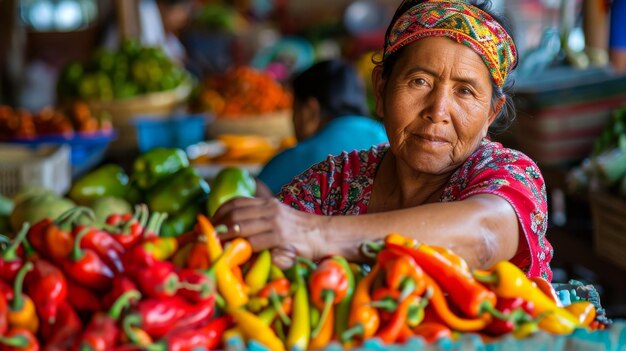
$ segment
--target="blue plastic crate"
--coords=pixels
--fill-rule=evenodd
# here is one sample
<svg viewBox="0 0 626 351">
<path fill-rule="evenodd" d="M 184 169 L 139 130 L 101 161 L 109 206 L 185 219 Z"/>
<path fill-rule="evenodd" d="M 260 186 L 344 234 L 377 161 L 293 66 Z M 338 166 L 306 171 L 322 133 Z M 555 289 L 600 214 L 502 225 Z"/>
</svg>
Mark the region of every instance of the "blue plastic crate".
<svg viewBox="0 0 626 351">
<path fill-rule="evenodd" d="M 56 145 L 65 144 L 70 145 L 71 149 L 70 157 L 72 169 L 72 177 L 75 178 L 84 174 L 96 166 L 101 162 L 105 155 L 109 145 L 116 137 L 115 131 L 107 131 L 105 132 L 81 133 L 76 133 L 71 136 L 57 135 L 41 136 L 34 139 L 15 139 L 10 142 L 29 146 L 35 148 L 44 145 Z"/>
<path fill-rule="evenodd" d="M 188 146 L 199 142 L 205 140 L 206 128 L 210 116 L 203 114 L 197 114 L 195 115 L 176 115 L 165 118 L 161 117 L 142 116 L 133 119 L 133 124 L 136 130 L 139 150 L 142 153 L 157 147 L 172 147 L 184 149 Z"/>
</svg>

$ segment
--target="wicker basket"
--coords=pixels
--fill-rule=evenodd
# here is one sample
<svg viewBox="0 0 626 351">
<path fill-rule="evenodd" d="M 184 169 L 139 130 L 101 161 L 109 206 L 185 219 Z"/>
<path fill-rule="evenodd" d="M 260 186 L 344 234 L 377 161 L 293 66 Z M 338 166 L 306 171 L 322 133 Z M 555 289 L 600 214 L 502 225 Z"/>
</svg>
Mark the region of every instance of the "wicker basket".
<svg viewBox="0 0 626 351">
<path fill-rule="evenodd" d="M 45 145 L 34 148 L 13 144 L 0 144 L 0 189 L 0 194 L 10 197 L 14 195 L 24 188 L 29 187 L 38 187 L 50 189 L 59 195 L 65 194 L 69 189 L 72 180 L 70 157 L 70 145 Z"/>
<path fill-rule="evenodd" d="M 133 118 L 137 116 L 166 117 L 172 114 L 183 112 L 186 108 L 186 101 L 192 91 L 193 83 L 190 79 L 172 90 L 168 91 L 152 93 L 132 98 L 105 102 L 99 101 L 90 101 L 89 105 L 93 113 L 98 116 L 103 115 L 108 115 L 111 119 L 118 136 L 116 140 L 111 144 L 110 149 L 114 151 L 138 150 L 136 131 L 132 122 Z"/>
<path fill-rule="evenodd" d="M 293 123 L 291 117 L 291 112 L 287 110 L 262 115 L 254 116 L 243 116 L 231 119 L 225 118 L 215 118 L 208 126 L 208 133 L 209 137 L 214 138 L 221 134 L 245 134 L 260 135 L 272 138 L 277 141 L 294 136 Z"/>
<path fill-rule="evenodd" d="M 592 191 L 590 194 L 591 208 L 593 219 L 593 233 L 594 249 L 597 254 L 604 257 L 623 269 L 626 269 L 626 200 L 606 192 L 600 191 Z"/>
</svg>

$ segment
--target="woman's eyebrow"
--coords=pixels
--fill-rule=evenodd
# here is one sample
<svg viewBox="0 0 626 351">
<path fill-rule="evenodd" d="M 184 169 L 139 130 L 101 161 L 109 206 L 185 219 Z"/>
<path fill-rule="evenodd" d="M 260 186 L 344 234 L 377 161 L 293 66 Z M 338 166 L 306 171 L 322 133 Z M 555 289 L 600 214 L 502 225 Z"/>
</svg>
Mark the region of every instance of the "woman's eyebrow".
<svg viewBox="0 0 626 351">
<path fill-rule="evenodd" d="M 439 73 L 432 69 L 418 65 L 414 65 L 413 67 L 406 72 L 406 76 L 409 76 L 415 73 L 419 72 L 423 72 L 427 74 L 435 77 L 439 76 Z M 472 86 L 478 86 L 478 80 L 472 77 L 457 75 L 452 77 L 453 82 L 454 81 L 468 84 Z"/>
</svg>

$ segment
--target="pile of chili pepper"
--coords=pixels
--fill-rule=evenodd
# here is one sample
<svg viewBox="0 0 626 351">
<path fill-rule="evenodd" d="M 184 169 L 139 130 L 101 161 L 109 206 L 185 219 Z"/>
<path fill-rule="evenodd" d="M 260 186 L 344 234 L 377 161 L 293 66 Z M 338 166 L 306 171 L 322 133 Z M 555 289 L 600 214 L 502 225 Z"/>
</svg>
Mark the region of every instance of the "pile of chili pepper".
<svg viewBox="0 0 626 351">
<path fill-rule="evenodd" d="M 24 227 L 0 254 L 0 350 L 192 350 L 224 348 L 233 342 L 254 342 L 271 350 L 322 349 L 331 343 L 340 343 L 346 348 L 356 347 L 368 338 L 378 338 L 385 343 L 401 343 L 418 336 L 430 343 L 440 338 L 454 338 L 461 333 L 477 333 L 488 341 L 509 333 L 520 339 L 539 330 L 555 334 L 567 334 L 578 328 L 597 329 L 594 306 L 588 302 L 577 302 L 567 306 L 561 306 L 550 284 L 539 278 L 527 278 L 523 272 L 509 262 L 500 262 L 489 270 L 470 270 L 462 259 L 447 249 L 421 244 L 397 234 L 389 234 L 381 244 L 369 246 L 374 259 L 369 267 L 356 265 L 335 254 L 315 262 L 298 257 L 293 268 L 283 271 L 274 265 L 269 251 L 253 253 L 250 243 L 241 237 L 223 243 L 217 229 L 205 215 L 197 215 L 194 229 L 177 237 L 160 237 L 160 227 L 167 215 L 158 212 L 148 213 L 146 205 L 137 205 L 133 214 L 112 214 L 101 224 L 91 221 L 93 215 L 87 208 L 77 207 L 54 219 L 48 218 Z"/>
</svg>

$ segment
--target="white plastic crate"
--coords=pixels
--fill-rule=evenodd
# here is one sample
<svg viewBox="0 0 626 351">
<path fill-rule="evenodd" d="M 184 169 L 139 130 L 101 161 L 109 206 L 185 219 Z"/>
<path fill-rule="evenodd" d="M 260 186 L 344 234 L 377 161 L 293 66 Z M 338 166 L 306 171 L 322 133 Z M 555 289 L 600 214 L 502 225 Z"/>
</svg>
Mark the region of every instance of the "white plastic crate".
<svg viewBox="0 0 626 351">
<path fill-rule="evenodd" d="M 71 170 L 70 153 L 71 149 L 69 145 L 41 146 L 34 149 L 23 145 L 7 144 L 0 144 L 0 193 L 6 196 L 11 197 L 22 189 L 28 187 L 39 187 L 49 189 L 59 195 L 63 195 L 68 191 L 71 184 Z"/>
</svg>

